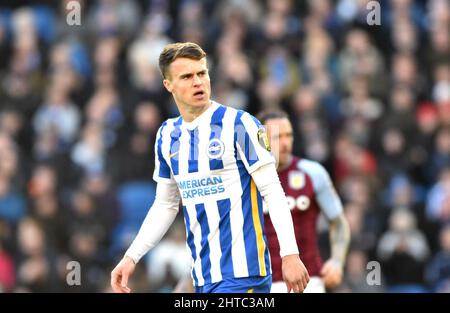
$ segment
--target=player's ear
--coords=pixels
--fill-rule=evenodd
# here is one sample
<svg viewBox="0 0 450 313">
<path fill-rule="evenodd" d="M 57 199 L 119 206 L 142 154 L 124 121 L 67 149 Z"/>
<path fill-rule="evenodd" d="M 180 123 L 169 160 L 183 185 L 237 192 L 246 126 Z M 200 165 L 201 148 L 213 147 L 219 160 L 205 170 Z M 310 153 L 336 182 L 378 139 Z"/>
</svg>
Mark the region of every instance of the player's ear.
<svg viewBox="0 0 450 313">
<path fill-rule="evenodd" d="M 164 85 L 167 91 L 171 93 L 173 89 L 173 87 L 171 81 L 167 79 L 164 79 L 163 81 L 163 85 Z"/>
</svg>

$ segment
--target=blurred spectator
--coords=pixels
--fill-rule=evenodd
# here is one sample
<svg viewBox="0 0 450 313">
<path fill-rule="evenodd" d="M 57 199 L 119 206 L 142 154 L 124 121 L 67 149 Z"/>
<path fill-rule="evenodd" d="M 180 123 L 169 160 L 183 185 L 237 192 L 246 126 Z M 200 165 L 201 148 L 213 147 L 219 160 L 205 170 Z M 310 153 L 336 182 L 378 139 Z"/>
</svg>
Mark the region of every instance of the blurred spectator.
<svg viewBox="0 0 450 313">
<path fill-rule="evenodd" d="M 432 96 L 434 101 L 439 105 L 448 105 L 450 102 L 450 62 L 446 63 L 448 64 L 443 63 L 441 64 L 437 64 L 434 70 L 434 83 L 432 91 Z"/>
<path fill-rule="evenodd" d="M 335 54 L 335 46 L 330 36 L 321 28 L 315 28 L 307 33 L 303 45 L 303 56 L 300 64 L 301 80 L 313 88 L 317 93 L 323 106 L 325 108 L 328 121 L 333 124 L 333 129 L 340 118 L 340 111 L 339 104 L 340 96 L 337 89 L 338 71 L 338 61 Z M 311 3 L 317 3 L 311 0 Z"/>
<path fill-rule="evenodd" d="M 370 252 L 375 248 L 376 240 L 376 229 L 374 229 L 372 220 L 370 221 L 369 217 L 366 213 L 367 209 L 360 204 L 353 202 L 351 202 L 345 205 L 345 216 L 348 221 L 352 237 L 350 246 L 359 249 Z"/>
<path fill-rule="evenodd" d="M 448 289 L 450 282 L 450 225 L 446 225 L 441 229 L 440 234 L 440 249 L 433 257 L 426 269 L 426 279 L 430 287 L 433 292 L 447 292 L 450 290 Z"/>
<path fill-rule="evenodd" d="M 28 195 L 30 199 L 30 210 L 31 215 L 41 226 L 49 243 L 59 252 L 65 252 L 67 245 L 67 217 L 63 208 L 59 196 L 57 171 L 52 167 L 44 164 L 34 167 L 28 186 Z"/>
<path fill-rule="evenodd" d="M 299 75 L 297 65 L 292 58 L 287 50 L 280 46 L 272 46 L 266 53 L 260 66 L 260 75 L 261 79 L 270 81 L 270 83 L 278 87 L 283 97 L 289 97 L 293 92 L 298 83 L 297 79 Z"/>
<path fill-rule="evenodd" d="M 27 210 L 26 204 L 26 200 L 23 194 L 17 189 L 14 181 L 17 177 L 19 162 L 17 154 L 12 142 L 6 134 L 0 133 L 0 219 L 4 219 L 8 222 L 14 224 L 18 223 L 25 215 Z"/>
<path fill-rule="evenodd" d="M 28 217 L 21 220 L 18 229 L 18 246 L 20 255 L 17 271 L 17 284 L 16 288 L 21 291 L 32 292 L 52 292 L 56 291 L 58 286 L 53 257 L 53 253 L 46 242 L 46 238 L 42 229 L 36 221 Z"/>
<path fill-rule="evenodd" d="M 419 50 L 419 44 L 418 46 L 419 40 L 419 35 L 418 31 L 416 27 L 410 20 L 406 19 L 402 19 L 392 24 L 392 32 L 391 30 L 392 42 L 394 48 L 397 52 L 408 53 L 413 54 Z"/>
<path fill-rule="evenodd" d="M 413 89 L 407 85 L 401 84 L 396 85 L 392 86 L 389 96 L 389 113 L 386 118 L 381 125 L 381 130 L 385 130 L 386 128 L 393 127 L 399 128 L 404 134 L 409 134 L 414 133 L 416 125 L 414 114 L 415 109 L 416 105 L 416 96 Z"/>
<path fill-rule="evenodd" d="M 25 200 L 22 194 L 19 193 L 12 190 L 8 180 L 4 177 L 0 177 L 0 218 L 4 219 L 8 222 L 14 224 L 20 221 L 20 219 L 24 217 L 27 209 Z"/>
<path fill-rule="evenodd" d="M 363 175 L 368 176 L 369 179 L 376 180 L 376 176 L 375 175 L 377 167 L 377 161 L 372 152 L 363 146 L 356 144 L 348 134 L 342 134 L 335 140 L 334 154 L 335 158 L 334 163 L 334 172 L 335 178 L 339 183 L 349 176 L 354 174 L 357 175 Z"/>
<path fill-rule="evenodd" d="M 426 206 L 426 215 L 428 220 L 437 222 L 443 224 L 450 221 L 450 167 L 442 168 L 442 171 L 439 175 L 439 180 L 433 185 L 428 194 Z"/>
<path fill-rule="evenodd" d="M 374 293 L 383 292 L 384 278 L 382 275 L 382 270 L 378 277 L 380 280 L 379 284 L 369 285 L 367 279 L 367 270 L 366 270 L 368 262 L 369 262 L 367 254 L 362 250 L 354 249 L 356 250 L 350 250 L 348 254 L 348 258 L 345 270 L 344 280 L 341 286 L 335 291 L 340 292 L 344 292 L 367 293 L 369 292 Z"/>
<path fill-rule="evenodd" d="M 424 266 L 430 253 L 427 241 L 422 232 L 416 227 L 416 220 L 413 214 L 407 209 L 397 209 L 391 213 L 389 220 L 389 229 L 381 236 L 377 250 L 377 254 L 382 263 L 382 267 L 386 276 L 388 291 L 393 292 L 424 292 L 425 288 L 422 284 Z"/>
<path fill-rule="evenodd" d="M 183 222 L 179 220 L 173 224 L 170 231 L 156 248 L 150 253 L 146 259 L 147 267 L 147 272 L 148 278 L 151 282 L 155 291 L 163 292 L 172 291 L 180 279 L 186 276 L 191 262 L 189 252 L 186 247 L 185 242 L 185 232 Z M 169 276 L 172 280 L 168 279 Z"/>
<path fill-rule="evenodd" d="M 88 13 L 87 22 L 91 36 L 96 36 L 90 40 L 94 41 L 100 37 L 111 35 L 118 35 L 125 40 L 129 39 L 137 29 L 140 18 L 140 11 L 136 2 L 129 0 L 98 0 Z"/>
<path fill-rule="evenodd" d="M 424 92 L 424 88 L 425 84 L 424 79 L 418 68 L 417 64 L 417 60 L 413 54 L 399 52 L 393 55 L 391 69 L 392 67 L 391 84 L 398 84 L 406 86 L 411 90 L 413 90 L 418 95 L 422 95 Z"/>
<path fill-rule="evenodd" d="M 33 121 L 34 129 L 37 135 L 38 136 L 50 130 L 54 130 L 63 149 L 73 142 L 77 133 L 80 121 L 80 113 L 75 105 L 67 98 L 67 94 L 63 90 L 55 88 L 48 89 L 45 102 L 42 105 L 37 111 Z"/>
<path fill-rule="evenodd" d="M 393 127 L 389 129 L 386 129 L 381 138 L 381 142 L 382 150 L 381 155 L 379 159 L 379 165 L 382 172 L 384 174 L 382 178 L 389 182 L 394 175 L 404 173 L 408 173 L 410 168 L 410 164 L 411 160 L 407 156 L 408 148 L 407 144 L 407 140 L 403 132 L 397 128 Z"/>
<path fill-rule="evenodd" d="M 431 154 L 427 168 L 429 181 L 433 182 L 437 180 L 440 173 L 442 173 L 445 168 L 450 166 L 450 128 L 445 127 L 438 130 L 434 142 L 434 148 L 431 153 Z"/>
<path fill-rule="evenodd" d="M 15 273 L 15 268 L 13 260 L 11 256 L 4 248 L 0 240 L 0 293 L 7 292 L 11 292 L 15 285 L 16 276 Z"/>
<path fill-rule="evenodd" d="M 91 123 L 91 124 L 86 125 L 82 131 L 81 139 L 74 145 L 71 154 L 71 158 L 74 163 L 83 169 L 84 173 L 89 174 L 100 174 L 104 172 L 105 168 L 105 146 L 106 144 L 103 139 L 103 129 L 99 125 Z"/>
<path fill-rule="evenodd" d="M 362 24 L 366 22 L 366 18 L 368 13 L 367 9 L 367 4 L 370 0 L 339 0 L 336 7 L 336 11 L 340 19 L 347 23 L 356 22 Z"/>
<path fill-rule="evenodd" d="M 324 110 L 320 105 L 317 92 L 310 86 L 303 86 L 296 91 L 291 104 L 294 115 L 296 119 L 293 124 L 294 130 L 294 135 L 301 144 L 294 147 L 295 153 L 299 154 L 322 163 L 326 163 L 329 161 L 330 151 L 327 143 L 329 134 L 326 127 L 324 127 L 326 120 L 326 116 Z M 300 148 L 304 149 L 300 152 Z"/>
<path fill-rule="evenodd" d="M 371 43 L 370 38 L 366 32 L 360 29 L 351 29 L 346 36 L 346 43 L 345 47 L 341 52 L 339 57 L 341 85 L 344 90 L 349 86 L 352 79 L 356 76 L 363 76 L 367 77 L 369 84 L 369 93 L 375 95 L 383 95 L 385 81 L 383 78 L 385 74 L 385 70 L 384 59 L 376 47 Z"/>
</svg>

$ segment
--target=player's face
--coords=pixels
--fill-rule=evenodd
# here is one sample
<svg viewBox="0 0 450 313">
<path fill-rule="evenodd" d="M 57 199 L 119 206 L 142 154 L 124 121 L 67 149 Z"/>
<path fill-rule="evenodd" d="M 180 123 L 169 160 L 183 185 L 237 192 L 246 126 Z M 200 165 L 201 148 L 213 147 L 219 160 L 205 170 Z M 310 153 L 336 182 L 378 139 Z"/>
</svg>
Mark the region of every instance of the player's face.
<svg viewBox="0 0 450 313">
<path fill-rule="evenodd" d="M 196 110 L 209 105 L 211 89 L 210 84 L 210 79 L 207 66 L 206 59 L 197 60 L 186 58 L 178 58 L 173 62 L 172 62 L 169 68 L 167 77 L 163 82 L 167 90 L 172 93 L 177 104 L 188 110 Z"/>
<path fill-rule="evenodd" d="M 281 118 L 277 119 L 271 119 L 266 121 L 265 125 L 267 129 L 273 153 L 277 161 L 279 167 L 282 167 L 287 164 L 292 153 L 293 141 L 293 133 L 292 126 L 289 120 L 285 118 Z"/>
</svg>

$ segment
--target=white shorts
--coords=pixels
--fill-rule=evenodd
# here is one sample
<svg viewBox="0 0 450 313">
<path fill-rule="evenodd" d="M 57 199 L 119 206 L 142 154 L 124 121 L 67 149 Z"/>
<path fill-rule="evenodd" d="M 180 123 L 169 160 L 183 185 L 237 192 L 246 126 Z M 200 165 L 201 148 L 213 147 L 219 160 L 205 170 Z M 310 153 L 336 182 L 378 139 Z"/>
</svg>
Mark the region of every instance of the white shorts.
<svg viewBox="0 0 450 313">
<path fill-rule="evenodd" d="M 304 293 L 324 293 L 326 292 L 324 283 L 323 282 L 320 277 L 314 276 L 315 277 L 310 277 L 310 279 L 307 286 L 304 291 Z M 280 282 L 273 282 L 272 285 L 271 289 L 271 293 L 287 293 L 287 290 L 286 283 L 282 281 Z"/>
</svg>

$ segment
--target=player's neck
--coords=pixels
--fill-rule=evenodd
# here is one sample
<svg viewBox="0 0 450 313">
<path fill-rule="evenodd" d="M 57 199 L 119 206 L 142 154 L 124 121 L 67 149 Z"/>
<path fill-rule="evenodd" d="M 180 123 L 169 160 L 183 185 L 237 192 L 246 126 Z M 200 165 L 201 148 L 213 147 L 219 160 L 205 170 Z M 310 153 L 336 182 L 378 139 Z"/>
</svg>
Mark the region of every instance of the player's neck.
<svg viewBox="0 0 450 313">
<path fill-rule="evenodd" d="M 286 169 L 291 165 L 292 161 L 292 155 L 288 155 L 290 156 L 288 157 L 286 162 L 284 163 L 278 163 L 277 172 L 280 172 Z"/>
<path fill-rule="evenodd" d="M 212 105 L 211 101 L 209 101 L 206 105 L 199 107 L 190 107 L 181 105 L 177 105 L 181 116 L 184 121 L 189 123 L 193 121 L 201 115 Z"/>
</svg>

